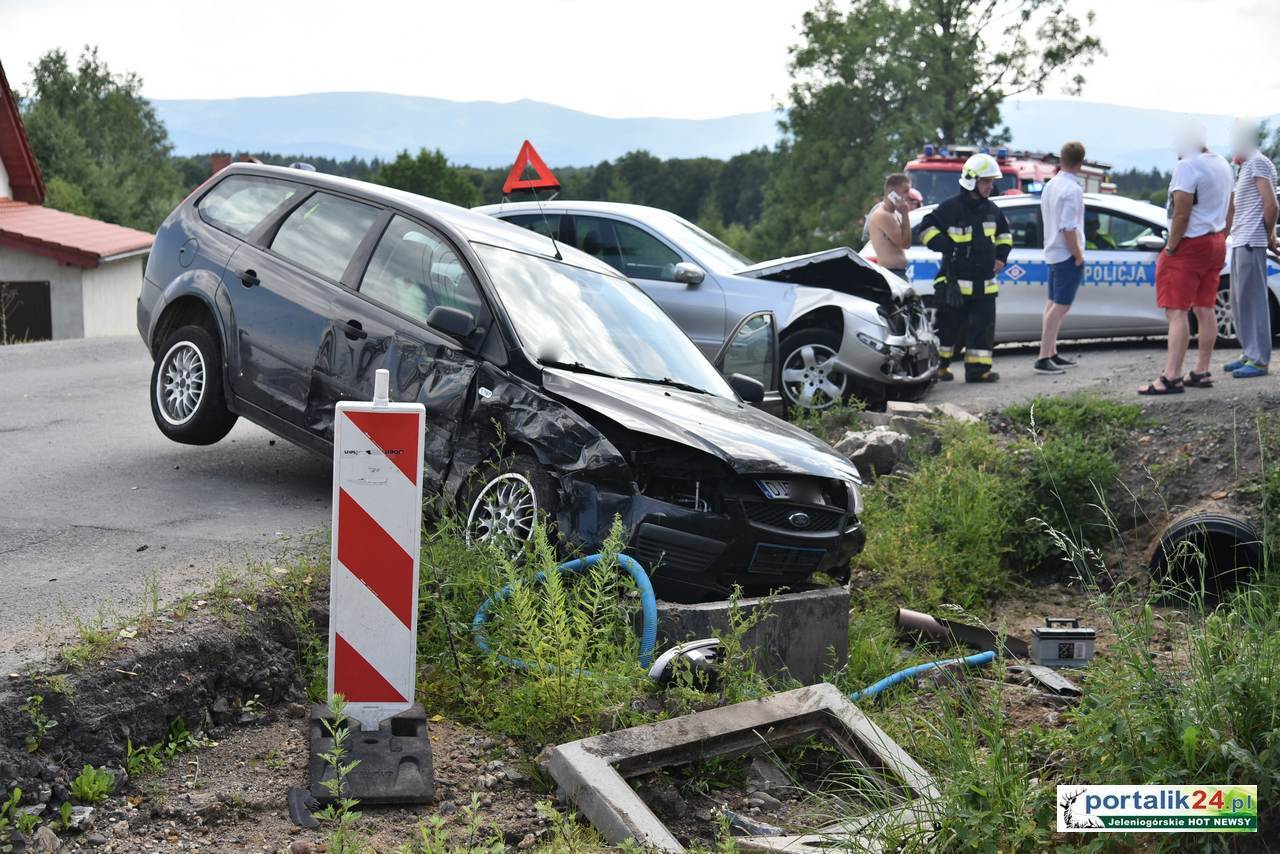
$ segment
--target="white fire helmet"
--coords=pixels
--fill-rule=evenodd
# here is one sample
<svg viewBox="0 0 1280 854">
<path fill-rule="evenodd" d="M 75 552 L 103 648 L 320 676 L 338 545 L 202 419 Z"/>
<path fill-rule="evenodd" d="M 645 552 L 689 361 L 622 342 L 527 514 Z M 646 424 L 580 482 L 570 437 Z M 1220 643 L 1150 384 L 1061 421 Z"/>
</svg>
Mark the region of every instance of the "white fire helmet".
<svg viewBox="0 0 1280 854">
<path fill-rule="evenodd" d="M 1000 178 L 1002 174 L 998 163 L 991 155 L 984 153 L 976 153 L 967 159 L 962 169 L 959 184 L 963 189 L 971 191 L 975 189 L 979 178 Z"/>
</svg>

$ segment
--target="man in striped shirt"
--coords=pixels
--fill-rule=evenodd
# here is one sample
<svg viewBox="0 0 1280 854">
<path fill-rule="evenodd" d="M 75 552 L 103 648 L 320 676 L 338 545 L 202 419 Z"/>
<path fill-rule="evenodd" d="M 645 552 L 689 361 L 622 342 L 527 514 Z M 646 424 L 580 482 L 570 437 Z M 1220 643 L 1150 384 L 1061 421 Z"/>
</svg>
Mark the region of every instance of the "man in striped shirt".
<svg viewBox="0 0 1280 854">
<path fill-rule="evenodd" d="M 1235 159 L 1240 164 L 1227 220 L 1231 241 L 1231 305 L 1236 331 L 1242 346 L 1242 357 L 1225 365 L 1225 369 L 1238 379 L 1262 376 L 1268 374 L 1272 337 L 1266 270 L 1266 250 L 1279 251 L 1276 235 L 1277 211 L 1275 165 L 1257 148 L 1258 128 L 1250 124 L 1237 124 L 1233 142 Z"/>
</svg>

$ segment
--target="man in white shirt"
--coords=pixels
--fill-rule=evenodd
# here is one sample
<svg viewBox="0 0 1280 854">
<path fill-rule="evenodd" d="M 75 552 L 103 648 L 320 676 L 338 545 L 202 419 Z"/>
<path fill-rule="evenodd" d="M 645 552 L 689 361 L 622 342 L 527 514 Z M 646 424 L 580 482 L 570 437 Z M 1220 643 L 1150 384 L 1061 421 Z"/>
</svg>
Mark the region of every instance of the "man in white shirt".
<svg viewBox="0 0 1280 854">
<path fill-rule="evenodd" d="M 1044 224 L 1044 256 L 1049 267 L 1048 296 L 1042 319 L 1042 337 L 1039 356 L 1034 366 L 1035 372 L 1055 374 L 1075 366 L 1075 362 L 1061 356 L 1057 350 L 1057 338 L 1063 322 L 1073 303 L 1083 276 L 1084 252 L 1083 222 L 1084 218 L 1083 187 L 1076 176 L 1084 162 L 1085 150 L 1082 143 L 1073 141 L 1062 145 L 1059 171 L 1044 187 L 1041 198 L 1042 220 Z"/>
<path fill-rule="evenodd" d="M 1178 142 L 1179 161 L 1175 166 L 1169 192 L 1171 212 L 1168 239 L 1156 263 L 1156 304 L 1165 310 L 1169 325 L 1167 362 L 1162 375 L 1137 391 L 1143 395 L 1159 395 L 1183 392 L 1184 386 L 1207 387 L 1212 385 L 1210 366 L 1217 329 L 1214 309 L 1222 266 L 1226 258 L 1225 229 L 1233 182 L 1232 170 L 1224 158 L 1208 150 L 1203 126 L 1186 128 Z M 1194 309 L 1198 324 L 1198 351 L 1196 367 L 1183 378 L 1182 369 L 1190 339 L 1188 312 Z"/>
</svg>

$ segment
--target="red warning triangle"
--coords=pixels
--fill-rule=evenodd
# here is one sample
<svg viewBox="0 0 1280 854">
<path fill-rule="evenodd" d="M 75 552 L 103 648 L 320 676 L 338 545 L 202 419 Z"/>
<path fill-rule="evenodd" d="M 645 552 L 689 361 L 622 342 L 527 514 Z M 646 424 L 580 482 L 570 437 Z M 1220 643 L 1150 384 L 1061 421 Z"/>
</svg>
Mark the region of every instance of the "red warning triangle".
<svg viewBox="0 0 1280 854">
<path fill-rule="evenodd" d="M 508 195 L 514 190 L 559 188 L 561 185 L 530 143 L 526 138 L 521 147 L 514 164 L 502 187 L 503 195 Z M 532 166 L 538 177 L 527 179 L 522 177 L 526 168 Z"/>
<path fill-rule="evenodd" d="M 339 634 L 335 633 L 334 693 L 342 694 L 347 702 L 406 702 L 405 697 L 394 687 L 358 652 Z"/>
</svg>

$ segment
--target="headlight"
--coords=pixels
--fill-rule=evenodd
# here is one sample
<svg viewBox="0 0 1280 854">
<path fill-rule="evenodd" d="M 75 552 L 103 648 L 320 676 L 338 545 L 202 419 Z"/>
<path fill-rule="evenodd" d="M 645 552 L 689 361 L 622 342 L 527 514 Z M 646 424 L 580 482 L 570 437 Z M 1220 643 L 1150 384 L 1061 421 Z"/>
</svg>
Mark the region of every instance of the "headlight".
<svg viewBox="0 0 1280 854">
<path fill-rule="evenodd" d="M 849 506 L 853 509 L 853 513 L 860 518 L 864 511 L 864 505 L 859 483 L 853 481 L 845 481 L 849 492 Z"/>
</svg>

